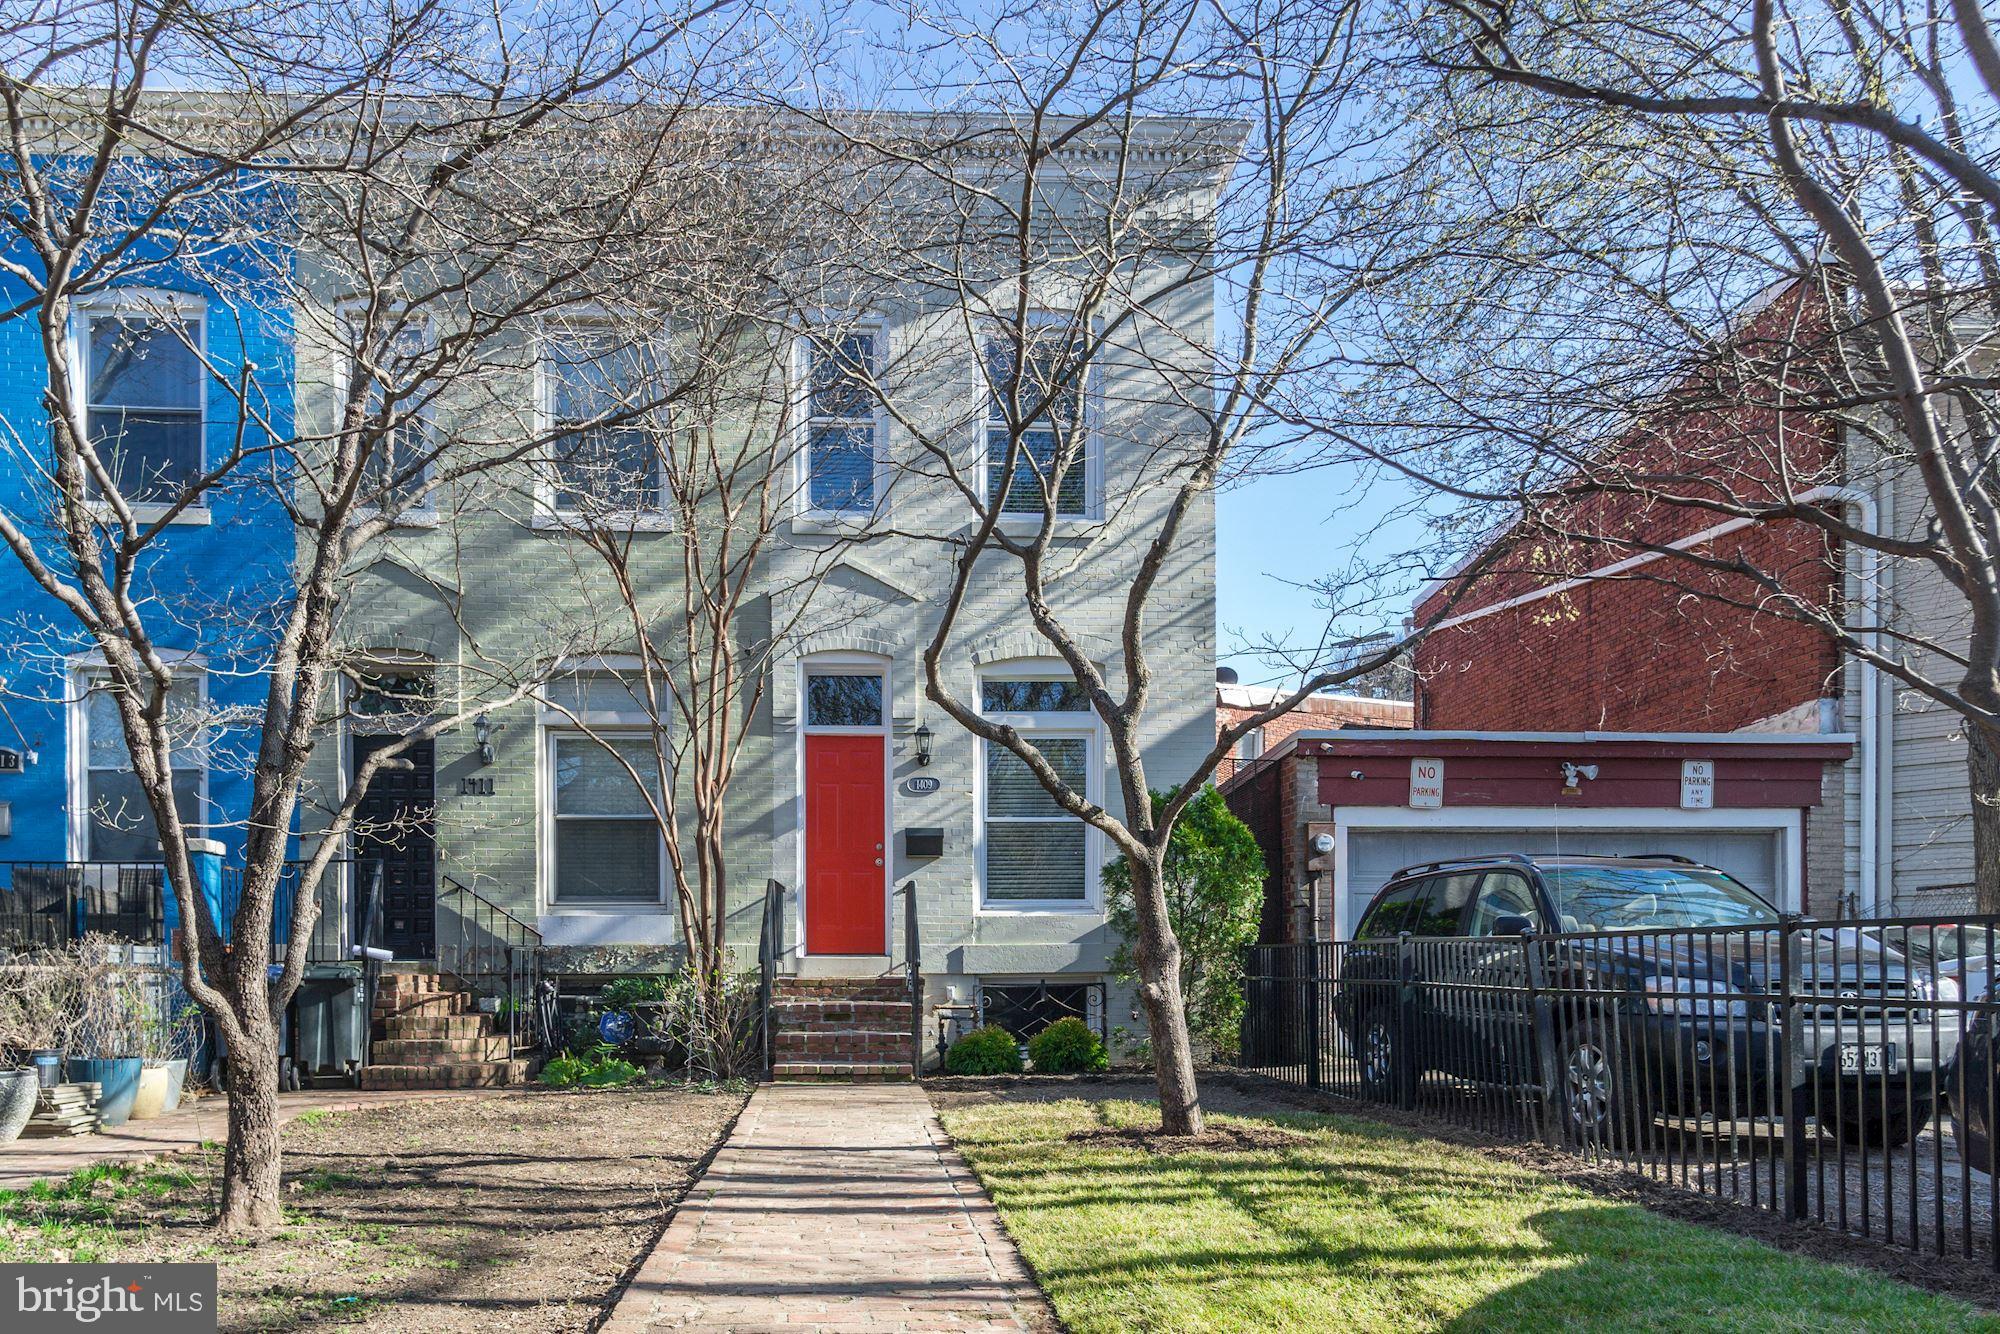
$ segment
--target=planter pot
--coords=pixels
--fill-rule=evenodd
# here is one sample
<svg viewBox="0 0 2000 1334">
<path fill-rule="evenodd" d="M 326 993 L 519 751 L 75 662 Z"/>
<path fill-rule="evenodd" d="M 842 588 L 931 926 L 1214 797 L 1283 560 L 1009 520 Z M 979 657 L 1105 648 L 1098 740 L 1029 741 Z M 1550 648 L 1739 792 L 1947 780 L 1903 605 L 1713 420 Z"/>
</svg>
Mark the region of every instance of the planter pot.
<svg viewBox="0 0 2000 1334">
<path fill-rule="evenodd" d="M 52 1088 L 62 1082 L 63 1058 L 61 1051 L 44 1049 L 30 1052 L 29 1066 L 37 1072 L 40 1088 Z"/>
<path fill-rule="evenodd" d="M 34 1112 L 40 1088 L 37 1072 L 32 1068 L 0 1070 L 0 1144 L 17 1139 Z"/>
<path fill-rule="evenodd" d="M 165 1107 L 165 1111 L 172 1111 L 178 1108 L 182 1100 L 190 1063 L 185 1059 L 176 1059 L 164 1063 L 162 1067 L 168 1074 L 168 1087 Z"/>
<path fill-rule="evenodd" d="M 72 1058 L 68 1062 L 69 1077 L 74 1082 L 97 1083 L 102 1087 L 97 1110 L 101 1123 L 108 1127 L 122 1125 L 129 1119 L 138 1090 L 143 1064 L 140 1058 Z"/>
<path fill-rule="evenodd" d="M 134 1121 L 153 1119 L 162 1114 L 165 1108 L 170 1079 L 169 1073 L 163 1065 L 153 1066 L 143 1066 L 129 1116 Z"/>
</svg>

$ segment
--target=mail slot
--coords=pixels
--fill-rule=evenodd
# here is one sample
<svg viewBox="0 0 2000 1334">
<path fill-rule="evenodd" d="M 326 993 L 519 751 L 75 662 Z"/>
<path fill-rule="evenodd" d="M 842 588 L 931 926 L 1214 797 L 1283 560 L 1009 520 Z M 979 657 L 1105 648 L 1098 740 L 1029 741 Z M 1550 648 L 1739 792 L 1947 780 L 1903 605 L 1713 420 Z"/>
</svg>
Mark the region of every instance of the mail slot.
<svg viewBox="0 0 2000 1334">
<path fill-rule="evenodd" d="M 904 847 L 905 855 L 912 858 L 933 858 L 942 856 L 944 848 L 944 832 L 942 828 L 922 828 L 913 827 L 904 829 Z"/>
</svg>

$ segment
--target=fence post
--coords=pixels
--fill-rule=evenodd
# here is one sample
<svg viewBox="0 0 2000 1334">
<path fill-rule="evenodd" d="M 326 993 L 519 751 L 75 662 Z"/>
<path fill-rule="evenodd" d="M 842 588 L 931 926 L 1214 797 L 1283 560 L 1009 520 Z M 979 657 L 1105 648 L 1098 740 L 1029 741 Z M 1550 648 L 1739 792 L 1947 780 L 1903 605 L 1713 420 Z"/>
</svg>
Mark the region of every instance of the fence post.
<svg viewBox="0 0 2000 1334">
<path fill-rule="evenodd" d="M 1414 964 L 1411 933 L 1405 931 L 1398 934 L 1398 994 L 1395 1031 L 1392 1049 L 1398 1104 L 1403 1110 L 1413 1110 L 1416 1104 L 1415 1066 L 1410 1054 L 1416 1026 L 1414 1012 L 1415 1004 Z"/>
<path fill-rule="evenodd" d="M 1538 1116 L 1543 1141 L 1551 1147 L 1561 1147 L 1559 1110 L 1556 1104 L 1558 1093 L 1553 1015 L 1545 990 L 1541 938 L 1531 929 L 1521 934 L 1526 992 L 1529 1009 L 1529 1065 L 1536 1072 Z"/>
<path fill-rule="evenodd" d="M 1322 975 L 1319 965 L 1319 943 L 1308 939 L 1304 946 L 1307 958 L 1306 979 L 1307 1014 L 1306 1021 L 1307 1087 L 1317 1089 L 1322 1085 L 1321 1059 L 1322 1047 Z"/>
<path fill-rule="evenodd" d="M 1806 1218 L 1807 1155 L 1804 1129 L 1805 1111 L 1799 1085 L 1803 1066 L 1797 1008 L 1799 958 L 1793 941 L 1801 918 L 1796 914 L 1785 914 L 1780 917 L 1779 965 L 1780 985 L 1779 996 L 1782 1056 L 1781 1063 L 1785 1154 L 1787 1167 L 1786 1216 L 1794 1221 Z"/>
</svg>

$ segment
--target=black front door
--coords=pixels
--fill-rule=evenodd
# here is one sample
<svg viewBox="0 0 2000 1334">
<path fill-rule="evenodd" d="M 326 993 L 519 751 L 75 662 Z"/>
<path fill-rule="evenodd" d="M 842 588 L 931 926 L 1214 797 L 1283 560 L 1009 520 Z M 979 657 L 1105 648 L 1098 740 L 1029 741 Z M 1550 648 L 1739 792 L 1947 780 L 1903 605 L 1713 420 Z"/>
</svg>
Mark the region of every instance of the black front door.
<svg viewBox="0 0 2000 1334">
<path fill-rule="evenodd" d="M 430 959 L 435 957 L 435 807 L 434 742 L 425 741 L 411 744 L 399 757 L 409 764 L 378 769 L 359 808 L 355 850 L 358 860 L 380 862 L 383 903 L 381 944 L 399 959 Z M 353 760 L 357 766 L 370 755 L 396 742 L 397 737 L 377 736 L 352 739 Z"/>
</svg>

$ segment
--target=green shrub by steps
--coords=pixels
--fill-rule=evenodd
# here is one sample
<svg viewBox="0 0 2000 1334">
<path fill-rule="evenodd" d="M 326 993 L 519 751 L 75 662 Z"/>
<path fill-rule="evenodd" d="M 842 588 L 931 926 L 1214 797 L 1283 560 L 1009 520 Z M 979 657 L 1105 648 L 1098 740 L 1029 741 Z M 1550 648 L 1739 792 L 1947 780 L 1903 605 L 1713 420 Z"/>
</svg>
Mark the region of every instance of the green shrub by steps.
<svg viewBox="0 0 2000 1334">
<path fill-rule="evenodd" d="M 953 1043 L 946 1054 L 945 1069 L 949 1075 L 992 1075 L 1021 1073 L 1022 1067 L 1018 1045 L 1014 1037 L 1005 1030 L 995 1026 L 988 1026 L 963 1035 Z"/>
<path fill-rule="evenodd" d="M 1036 1073 L 1063 1074 L 1106 1070 L 1109 1066 L 1108 1054 L 1101 1040 L 1082 1018 L 1072 1016 L 1058 1020 L 1028 1042 L 1028 1056 Z"/>
<path fill-rule="evenodd" d="M 591 1088 L 620 1086 L 638 1078 L 642 1072 L 637 1066 L 610 1053 L 610 1047 L 586 1056 L 579 1056 L 566 1051 L 547 1061 L 538 1078 L 543 1085 L 552 1088 L 586 1087 Z"/>
</svg>

